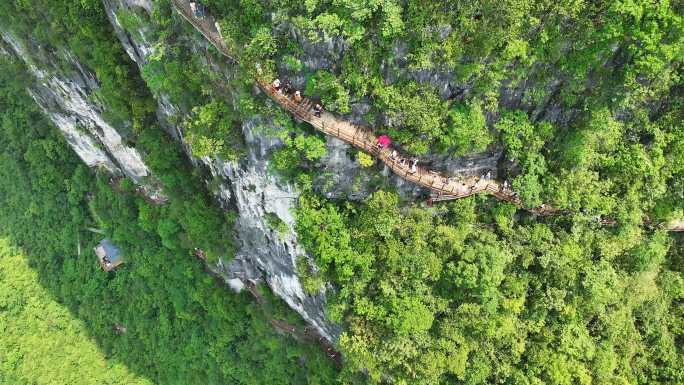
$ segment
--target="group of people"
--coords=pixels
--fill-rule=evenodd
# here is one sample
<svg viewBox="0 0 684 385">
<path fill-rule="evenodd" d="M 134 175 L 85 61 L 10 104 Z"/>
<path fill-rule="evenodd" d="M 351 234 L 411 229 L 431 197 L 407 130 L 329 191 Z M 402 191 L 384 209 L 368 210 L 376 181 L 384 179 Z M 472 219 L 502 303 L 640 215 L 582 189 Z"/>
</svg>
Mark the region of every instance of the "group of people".
<svg viewBox="0 0 684 385">
<path fill-rule="evenodd" d="M 501 192 L 508 192 L 510 191 L 512 186 L 509 182 L 508 180 L 504 180 L 503 184 L 500 185 L 499 190 Z M 492 179 L 492 174 L 491 170 L 487 170 L 486 173 L 481 174 L 480 179 L 479 177 L 478 182 L 481 180 L 488 180 Z M 517 196 L 517 193 L 513 192 L 513 196 Z"/>
<path fill-rule="evenodd" d="M 396 149 L 393 148 L 389 158 L 394 161 L 398 161 L 399 165 L 403 168 L 409 167 L 409 160 L 405 158 L 400 157 Z M 388 148 L 391 141 L 385 139 L 385 135 L 379 137 L 376 144 L 379 149 Z M 412 174 L 417 172 L 417 167 L 418 159 L 413 158 L 410 162 L 410 168 L 409 172 Z M 492 179 L 492 171 L 488 169 L 485 173 L 481 174 L 477 181 L 484 180 L 488 180 Z M 507 192 L 511 190 L 511 185 L 506 179 L 500 187 L 500 191 Z M 442 176 L 441 181 L 444 186 L 448 185 L 452 179 Z M 469 193 L 473 194 L 478 184 L 476 183 L 469 186 Z M 461 183 L 464 188 L 466 187 L 466 183 Z M 513 192 L 513 196 L 517 196 L 517 193 Z"/>
<path fill-rule="evenodd" d="M 413 174 L 417 172 L 417 167 L 418 159 L 413 159 L 409 161 L 409 160 L 405 158 L 399 156 L 398 152 L 394 149 L 393 149 L 390 155 L 390 159 L 394 161 L 398 160 L 398 164 L 403 168 L 409 167 L 409 163 L 410 161 L 410 166 L 409 171 L 412 175 Z M 381 144 L 380 146 L 379 144 L 380 148 L 382 148 Z"/>
<path fill-rule="evenodd" d="M 508 180 L 504 180 L 504 183 L 501 185 L 500 190 L 502 192 L 506 193 L 511 192 L 511 196 L 513 197 L 517 197 L 518 196 L 518 192 L 514 191 L 512 191 L 512 185 Z"/>
<path fill-rule="evenodd" d="M 272 83 L 271 86 L 274 91 L 278 93 L 284 93 L 288 98 L 291 94 L 295 103 L 300 104 L 303 100 L 303 98 L 300 91 L 295 89 L 293 85 L 287 80 L 283 85 L 280 80 L 276 78 Z M 323 108 L 320 103 L 316 103 L 313 107 L 313 112 L 315 116 L 320 118 Z"/>
<path fill-rule="evenodd" d="M 407 158 L 400 157 L 396 149 L 392 149 L 389 158 L 397 163 L 403 168 L 409 167 L 409 171 L 412 175 L 417 172 L 417 167 L 418 159 L 415 158 L 411 160 L 405 159 Z M 376 145 L 379 150 L 382 150 L 390 147 L 392 142 L 388 135 L 380 135 L 376 140 Z M 411 165 L 409 166 L 409 161 Z"/>
</svg>

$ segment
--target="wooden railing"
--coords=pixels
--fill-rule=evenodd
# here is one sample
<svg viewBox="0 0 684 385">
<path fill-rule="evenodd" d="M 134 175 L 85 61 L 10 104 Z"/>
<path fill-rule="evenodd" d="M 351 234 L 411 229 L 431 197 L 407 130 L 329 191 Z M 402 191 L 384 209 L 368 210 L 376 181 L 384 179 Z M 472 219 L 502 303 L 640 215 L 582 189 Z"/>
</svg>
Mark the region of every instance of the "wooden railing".
<svg viewBox="0 0 684 385">
<path fill-rule="evenodd" d="M 501 200 L 506 201 L 537 215 L 555 215 L 563 212 L 546 204 L 529 209 L 513 190 L 505 187 L 497 180 L 471 177 L 459 179 L 442 175 L 437 172 L 421 167 L 416 167 L 416 171 L 412 172 L 408 160 L 402 164 L 399 159 L 408 159 L 399 155 L 391 156 L 392 150 L 386 148 L 382 149 L 377 146 L 377 138 L 369 128 L 354 124 L 323 111 L 319 117 L 303 106 L 312 106 L 311 100 L 303 99 L 298 103 L 287 95 L 272 88 L 269 80 L 256 78 L 259 88 L 272 99 L 297 118 L 310 124 L 319 131 L 339 139 L 374 156 L 385 164 L 397 175 L 406 180 L 431 190 L 437 200 L 458 199 L 481 193 L 487 193 Z M 200 19 L 193 16 L 188 0 L 171 0 L 173 5 L 183 17 L 187 20 L 223 55 L 235 62 L 237 61 L 222 38 L 220 32 L 216 27 L 215 19 L 209 15 Z M 663 227 L 672 231 L 684 231 L 684 221 L 673 221 Z"/>
</svg>

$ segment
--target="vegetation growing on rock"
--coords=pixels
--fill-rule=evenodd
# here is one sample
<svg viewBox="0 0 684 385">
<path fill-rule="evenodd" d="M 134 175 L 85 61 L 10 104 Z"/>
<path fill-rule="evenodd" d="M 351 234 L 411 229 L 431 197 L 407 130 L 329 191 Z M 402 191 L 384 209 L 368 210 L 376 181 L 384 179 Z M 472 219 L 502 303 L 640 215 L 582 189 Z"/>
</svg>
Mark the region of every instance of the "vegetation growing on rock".
<svg viewBox="0 0 684 385">
<path fill-rule="evenodd" d="M 684 102 L 683 85 L 684 9 L 680 1 L 608 1 L 603 2 L 502 0 L 465 1 L 387 0 L 205 0 L 209 13 L 217 16 L 224 41 L 240 62 L 234 64 L 201 43 L 197 32 L 176 13 L 168 0 L 154 0 L 152 14 L 133 9 L 117 13 L 126 31 L 148 42 L 152 51 L 139 74 L 114 36 L 101 1 L 11 0 L 0 10 L 2 29 L 56 54 L 42 60 L 62 60 L 68 51 L 98 76 L 99 88 L 91 97 L 107 109 L 108 118 L 142 154 L 169 197 L 169 205 L 155 207 L 136 194 L 130 181 L 113 190 L 109 177 L 81 166 L 23 89 L 33 81 L 24 69 L 0 51 L 2 124 L 0 145 L 0 236 L 26 249 L 26 260 L 35 273 L 9 266 L 16 254 L 0 250 L 0 268 L 36 280 L 83 325 L 104 355 L 128 367 L 112 374 L 120 382 L 130 373 L 156 383 L 326 384 L 331 383 L 458 384 L 680 384 L 684 382 L 684 275 L 683 236 L 662 231 L 659 224 L 684 215 Z M 300 188 L 295 234 L 308 253 L 295 263 L 306 293 L 311 295 L 329 287 L 328 317 L 344 327 L 338 346 L 345 358 L 341 373 L 309 344 L 289 341 L 275 333 L 255 303 L 217 287 L 191 254 L 199 247 L 210 263 L 233 255 L 232 227 L 236 214 L 219 209 L 204 188 L 205 174 L 189 167 L 177 143 L 161 132 L 156 100 L 175 106 L 181 119 L 170 123 L 182 128 L 192 155 L 239 163 L 245 155 L 244 125 L 259 125 L 261 135 L 277 142 L 275 151 L 263 154 L 277 178 Z M 528 206 L 554 205 L 562 214 L 551 218 L 534 217 L 508 204 L 479 196 L 428 207 L 412 196 L 402 200 L 369 155 L 358 153 L 359 175 L 378 174 L 363 190 L 373 192 L 363 199 L 330 193 L 335 183 L 325 162 L 328 152 L 323 136 L 286 115 L 253 88 L 253 74 L 294 81 L 304 94 L 322 102 L 326 110 L 389 134 L 402 152 L 430 160 L 488 151 L 500 154 L 497 170 Z M 89 250 L 98 240 L 87 228 L 98 227 L 131 256 L 124 268 L 109 276 L 98 271 L 95 260 L 75 250 Z M 6 289 L 0 305 L 0 319 L 19 308 L 23 296 Z M 282 235 L 291 229 L 272 212 L 264 218 L 270 229 Z M 30 376 L 10 377 L 13 367 L 0 366 L 0 380 L 39 382 Z M 28 337 L 15 330 L 0 339 L 0 345 Z M 119 336 L 111 327 L 124 323 L 129 334 Z M 59 340 L 71 338 L 69 330 L 50 334 Z M 278 309 L 278 318 L 292 317 Z"/>
</svg>

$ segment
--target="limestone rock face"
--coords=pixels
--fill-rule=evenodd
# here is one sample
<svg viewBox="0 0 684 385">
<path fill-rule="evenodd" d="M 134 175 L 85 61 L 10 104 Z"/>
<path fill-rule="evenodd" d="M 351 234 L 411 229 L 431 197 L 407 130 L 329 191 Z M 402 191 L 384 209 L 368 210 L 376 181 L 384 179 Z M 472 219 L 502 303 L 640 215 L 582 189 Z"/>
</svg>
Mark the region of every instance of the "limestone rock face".
<svg viewBox="0 0 684 385">
<path fill-rule="evenodd" d="M 68 142 L 84 163 L 92 167 L 101 167 L 114 174 L 126 175 L 140 185 L 147 185 L 145 189 L 151 197 L 160 198 L 162 194 L 152 186 L 150 172 L 141 155 L 135 148 L 125 143 L 125 132 L 130 131 L 130 123 L 125 123 L 120 127 L 115 127 L 104 118 L 106 106 L 98 101 L 96 95 L 99 85 L 95 76 L 86 70 L 82 64 L 68 51 L 48 52 L 38 45 L 28 46 L 26 42 L 17 38 L 9 31 L 3 30 L 0 34 L 8 48 L 8 53 L 25 62 L 30 71 L 35 77 L 35 82 L 27 89 L 42 110 L 62 132 Z M 57 63 L 63 64 L 61 68 Z"/>
<path fill-rule="evenodd" d="M 295 268 L 297 259 L 307 255 L 299 244 L 294 229 L 295 219 L 293 215 L 294 205 L 299 195 L 294 187 L 282 184 L 268 172 L 268 163 L 265 156 L 271 148 L 279 145 L 279 141 L 254 135 L 255 121 L 247 121 L 242 126 L 249 152 L 246 161 L 237 163 L 205 159 L 213 173 L 228 181 L 229 189 L 220 195 L 231 196 L 239 214 L 236 226 L 240 248 L 234 259 L 227 263 L 221 262 L 217 270 L 227 279 L 235 277 L 253 281 L 264 280 L 274 293 L 281 297 L 290 307 L 296 311 L 323 336 L 333 342 L 339 335 L 341 329 L 327 320 L 324 312 L 325 294 L 309 295 L 305 293 Z M 274 215 L 286 226 L 275 229 L 267 220 L 269 215 Z"/>
<path fill-rule="evenodd" d="M 296 260 L 307 255 L 298 242 L 294 228 L 293 210 L 299 194 L 294 187 L 281 182 L 268 171 L 268 159 L 272 151 L 282 145 L 281 140 L 258 133 L 257 126 L 270 125 L 257 116 L 243 123 L 242 130 L 247 152 L 246 156 L 238 162 L 230 162 L 215 158 L 196 158 L 192 156 L 180 125 L 172 123 L 182 121 L 185 116 L 181 106 L 174 105 L 166 95 L 157 96 L 158 106 L 157 114 L 167 132 L 179 141 L 194 165 L 208 168 L 217 184 L 216 198 L 223 207 L 231 207 L 237 210 L 236 232 L 239 249 L 233 260 L 219 260 L 218 265 L 209 267 L 221 276 L 232 289 L 241 290 L 246 281 L 266 283 L 274 293 L 280 297 L 323 336 L 333 342 L 340 336 L 340 328 L 327 320 L 324 312 L 325 292 L 314 295 L 306 294 L 296 272 Z M 121 11 L 136 12 L 151 10 L 151 3 L 143 0 L 104 0 L 108 15 L 118 37 L 129 55 L 142 69 L 155 49 L 146 37 L 150 31 L 143 25 L 138 31 L 126 31 L 116 15 Z M 205 55 L 207 42 L 201 37 L 188 36 L 197 55 Z M 286 225 L 275 230 L 266 218 L 275 216 Z M 212 66 L 211 71 L 222 71 L 226 77 L 231 76 L 230 69 Z"/>
</svg>

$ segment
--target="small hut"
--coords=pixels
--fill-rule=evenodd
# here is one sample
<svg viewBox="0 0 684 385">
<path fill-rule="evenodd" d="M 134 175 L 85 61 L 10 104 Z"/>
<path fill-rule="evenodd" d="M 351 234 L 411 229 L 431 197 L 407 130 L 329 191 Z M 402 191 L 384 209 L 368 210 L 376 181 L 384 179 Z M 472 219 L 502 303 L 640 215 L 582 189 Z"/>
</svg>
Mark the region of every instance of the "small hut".
<svg viewBox="0 0 684 385">
<path fill-rule="evenodd" d="M 120 250 L 115 246 L 109 240 L 105 238 L 94 248 L 96 254 L 103 270 L 108 272 L 113 270 L 121 264 L 123 263 L 123 258 L 122 258 Z"/>
</svg>

